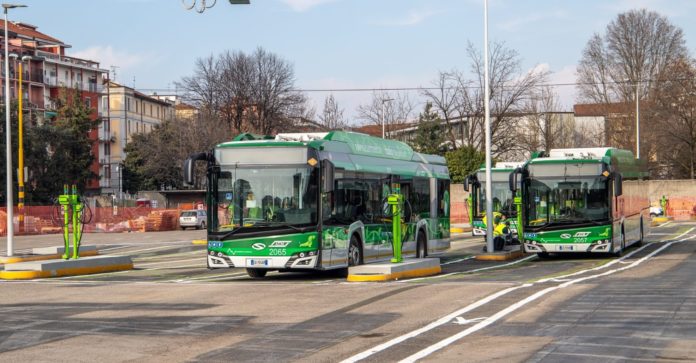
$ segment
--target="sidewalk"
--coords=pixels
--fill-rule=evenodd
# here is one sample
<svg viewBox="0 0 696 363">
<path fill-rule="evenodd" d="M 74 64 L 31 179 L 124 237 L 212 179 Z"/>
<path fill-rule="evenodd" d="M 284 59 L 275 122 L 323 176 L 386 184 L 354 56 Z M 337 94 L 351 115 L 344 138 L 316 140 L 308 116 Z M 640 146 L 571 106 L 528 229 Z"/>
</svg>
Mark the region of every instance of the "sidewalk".
<svg viewBox="0 0 696 363">
<path fill-rule="evenodd" d="M 451 236 L 452 235 L 456 235 L 460 234 L 469 233 L 473 230 L 472 229 L 469 223 L 457 223 L 455 224 L 451 224 L 450 229 Z"/>
</svg>

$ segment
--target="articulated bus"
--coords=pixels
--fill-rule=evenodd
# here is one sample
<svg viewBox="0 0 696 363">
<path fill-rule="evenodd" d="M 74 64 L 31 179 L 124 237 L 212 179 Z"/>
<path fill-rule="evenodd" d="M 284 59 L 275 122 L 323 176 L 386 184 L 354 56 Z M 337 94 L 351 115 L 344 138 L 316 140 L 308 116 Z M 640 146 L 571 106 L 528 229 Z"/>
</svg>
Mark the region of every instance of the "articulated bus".
<svg viewBox="0 0 696 363">
<path fill-rule="evenodd" d="M 386 202 L 387 196 L 398 188 L 405 201 L 402 207 L 402 254 L 419 258 L 446 250 L 450 245 L 449 188 L 450 180 L 445 158 L 417 153 L 404 143 L 351 132 L 333 131 L 328 133 L 280 134 L 274 137 L 242 134 L 233 141 L 217 145 L 211 152 L 193 154 L 186 160 L 184 171 L 186 183 L 192 184 L 195 160 L 207 161 L 208 268 L 245 268 L 251 277 L 264 277 L 268 271 L 323 270 L 344 268 L 369 262 L 389 259 L 392 255 L 392 231 L 391 208 Z"/>
<path fill-rule="evenodd" d="M 522 240 L 526 253 L 536 253 L 541 257 L 548 257 L 549 253 L 565 253 L 588 252 L 611 253 L 618 256 L 631 244 L 640 244 L 649 227 L 648 173 L 644 162 L 634 158 L 632 151 L 610 148 L 552 149 L 547 154 L 543 152 L 536 154 L 523 166 L 510 175 L 510 188 L 513 192 L 521 188 L 522 213 L 518 217 Z"/>
<path fill-rule="evenodd" d="M 510 221 L 510 228 L 512 233 L 517 233 L 517 209 L 513 202 L 514 196 L 509 187 L 509 175 L 517 168 L 523 165 L 523 162 L 497 162 L 491 170 L 491 191 L 493 202 L 493 207 L 494 215 L 503 215 Z M 469 194 L 468 204 L 473 236 L 486 236 L 486 205 L 485 196 L 486 176 L 485 167 L 482 168 L 465 178 L 464 183 L 464 188 Z"/>
</svg>

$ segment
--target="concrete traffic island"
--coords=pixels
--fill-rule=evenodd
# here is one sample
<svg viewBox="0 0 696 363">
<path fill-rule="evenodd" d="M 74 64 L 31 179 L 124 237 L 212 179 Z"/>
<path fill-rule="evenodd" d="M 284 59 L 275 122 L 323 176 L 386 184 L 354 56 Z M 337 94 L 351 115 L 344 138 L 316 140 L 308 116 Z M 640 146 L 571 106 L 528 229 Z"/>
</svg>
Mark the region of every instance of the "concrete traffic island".
<svg viewBox="0 0 696 363">
<path fill-rule="evenodd" d="M 512 246 L 506 246 L 503 251 L 496 251 L 490 253 L 486 252 L 476 255 L 476 260 L 485 261 L 507 261 L 516 259 L 520 258 L 524 256 L 524 252 L 522 250 L 521 245 L 516 245 Z"/>
<path fill-rule="evenodd" d="M 21 280 L 52 277 L 70 276 L 91 274 L 109 272 L 129 270 L 133 269 L 133 262 L 129 256 L 105 256 L 98 256 L 67 260 L 59 259 L 15 263 L 5 265 L 5 270 L 0 272 L 0 279 L 11 280 Z"/>
<path fill-rule="evenodd" d="M 55 247 L 33 248 L 32 253 L 9 257 L 0 257 L 0 264 L 10 264 L 34 261 L 60 259 L 66 250 L 63 246 L 53 246 Z M 82 257 L 91 256 L 95 256 L 99 254 L 97 247 L 93 245 L 87 245 L 79 247 L 79 255 Z M 69 250 L 69 255 L 72 255 L 72 247 Z"/>
<path fill-rule="evenodd" d="M 372 264 L 349 267 L 347 280 L 351 282 L 363 282 L 386 281 L 435 275 L 441 272 L 440 258 L 426 258 L 424 259 L 411 259 L 398 263 L 390 263 Z"/>
</svg>

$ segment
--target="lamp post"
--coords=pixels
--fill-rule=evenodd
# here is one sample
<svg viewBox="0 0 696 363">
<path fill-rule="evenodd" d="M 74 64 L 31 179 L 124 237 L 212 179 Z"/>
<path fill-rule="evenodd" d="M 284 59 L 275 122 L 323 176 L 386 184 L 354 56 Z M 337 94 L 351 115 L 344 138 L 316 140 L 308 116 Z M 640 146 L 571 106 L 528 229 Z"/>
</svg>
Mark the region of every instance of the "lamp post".
<svg viewBox="0 0 696 363">
<path fill-rule="evenodd" d="M 116 170 L 118 174 L 118 199 L 120 205 L 121 203 L 122 196 L 121 185 L 122 181 L 121 177 L 122 167 L 120 163 L 116 165 Z"/>
<path fill-rule="evenodd" d="M 486 209 L 486 219 L 487 217 L 486 230 L 487 252 L 491 254 L 494 250 L 493 235 L 493 227 L 494 221 L 492 200 L 491 167 L 491 135 L 490 112 L 489 105 L 490 99 L 489 82 L 488 37 L 488 0 L 485 0 L 484 5 L 484 97 L 485 119 L 485 165 L 486 183 L 485 187 Z"/>
<path fill-rule="evenodd" d="M 387 98 L 381 100 L 382 110 L 381 114 L 382 118 L 382 137 L 384 140 L 385 136 L 385 104 L 386 102 L 390 102 L 394 100 L 393 98 Z"/>
<path fill-rule="evenodd" d="M 13 219 L 13 196 L 12 173 L 11 138 L 10 107 L 9 82 L 9 66 L 8 43 L 8 9 L 26 7 L 26 5 L 8 4 L 2 4 L 4 11 L 4 25 L 5 69 L 5 107 L 6 125 L 5 129 L 6 137 L 6 187 L 7 221 L 7 257 L 13 256 L 13 236 L 14 232 Z"/>
<path fill-rule="evenodd" d="M 640 140 L 639 142 L 640 135 L 640 131 L 639 127 L 640 123 L 639 97 L 639 91 L 640 81 L 637 81 L 635 85 L 635 89 L 636 111 L 636 159 L 640 159 Z"/>
<path fill-rule="evenodd" d="M 188 10 L 195 9 L 199 13 L 203 13 L 206 9 L 211 8 L 216 4 L 217 0 L 182 0 L 182 3 L 185 9 Z M 250 0 L 229 0 L 230 5 L 250 5 Z M 191 1 L 190 5 L 186 2 Z"/>
</svg>

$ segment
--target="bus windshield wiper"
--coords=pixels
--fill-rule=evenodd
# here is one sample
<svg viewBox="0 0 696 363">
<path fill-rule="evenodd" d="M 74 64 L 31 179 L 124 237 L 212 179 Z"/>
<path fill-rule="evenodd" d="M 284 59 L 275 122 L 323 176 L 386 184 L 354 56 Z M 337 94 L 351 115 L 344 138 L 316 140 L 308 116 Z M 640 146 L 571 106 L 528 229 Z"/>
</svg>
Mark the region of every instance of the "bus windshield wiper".
<svg viewBox="0 0 696 363">
<path fill-rule="evenodd" d="M 236 233 L 243 228 L 245 227 L 241 226 L 227 232 L 223 235 L 220 237 L 220 241 L 222 241 Z"/>
<path fill-rule="evenodd" d="M 254 225 L 256 226 L 260 226 L 281 227 L 287 227 L 299 232 L 304 232 L 305 228 L 296 227 L 296 226 L 287 223 L 281 222 L 258 222 Z"/>
</svg>

